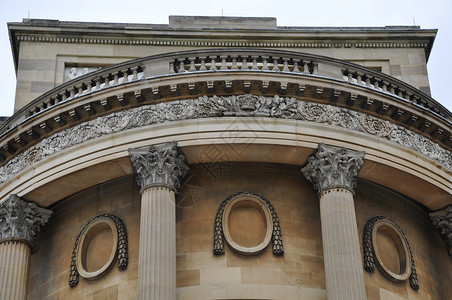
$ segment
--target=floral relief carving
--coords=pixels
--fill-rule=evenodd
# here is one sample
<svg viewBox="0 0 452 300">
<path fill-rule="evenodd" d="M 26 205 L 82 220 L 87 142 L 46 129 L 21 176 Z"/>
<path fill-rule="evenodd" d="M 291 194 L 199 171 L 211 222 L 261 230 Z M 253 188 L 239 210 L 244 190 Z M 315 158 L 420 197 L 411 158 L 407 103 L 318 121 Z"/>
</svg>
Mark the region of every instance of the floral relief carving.
<svg viewBox="0 0 452 300">
<path fill-rule="evenodd" d="M 434 226 L 435 226 L 441 237 L 445 243 L 448 250 L 449 255 L 452 256 L 452 205 L 449 205 L 444 208 L 436 211 L 429 214 L 429 216 Z"/>
<path fill-rule="evenodd" d="M 271 97 L 258 95 L 244 94 L 246 95 L 218 96 L 201 96 L 196 99 L 178 100 L 170 102 L 164 102 L 132 108 L 88 121 L 59 132 L 45 139 L 25 151 L 17 155 L 0 168 L 0 183 L 5 182 L 34 163 L 65 149 L 99 137 L 129 129 L 155 124 L 189 119 L 229 116 L 244 117 L 264 117 L 290 119 L 327 124 L 333 126 L 366 133 L 388 140 L 415 151 L 434 160 L 452 171 L 452 153 L 421 135 L 402 127 L 366 114 L 328 105 L 303 101 L 292 98 L 275 96 Z"/>
<path fill-rule="evenodd" d="M 151 184 L 164 184 L 172 187 L 177 191 L 180 186 L 180 181 L 187 173 L 189 168 L 184 162 L 186 157 L 178 151 L 176 141 L 159 146 L 151 146 L 147 149 L 129 149 L 130 159 L 136 172 L 136 178 L 138 186 L 142 189 Z"/>
<path fill-rule="evenodd" d="M 15 194 L 11 194 L 6 201 L 0 204 L 0 241 L 4 240 L 19 239 L 31 244 L 34 240 L 41 227 L 47 223 L 52 213 L 52 211 L 38 206 L 35 202 L 29 202 L 23 200 Z"/>
<path fill-rule="evenodd" d="M 369 115 L 362 114 L 361 119 L 360 117 L 360 122 L 363 127 L 368 133 L 382 137 L 387 137 L 391 131 L 390 124 L 388 121 L 384 121 L 382 120 Z"/>
<path fill-rule="evenodd" d="M 365 153 L 360 151 L 355 151 L 347 149 L 323 144 L 319 144 L 318 148 L 315 154 L 309 157 L 306 166 L 301 169 L 304 176 L 313 183 L 315 189 L 320 192 L 327 189 L 336 188 L 344 188 L 350 190 L 352 193 L 356 185 L 357 177 L 363 162 Z"/>
</svg>

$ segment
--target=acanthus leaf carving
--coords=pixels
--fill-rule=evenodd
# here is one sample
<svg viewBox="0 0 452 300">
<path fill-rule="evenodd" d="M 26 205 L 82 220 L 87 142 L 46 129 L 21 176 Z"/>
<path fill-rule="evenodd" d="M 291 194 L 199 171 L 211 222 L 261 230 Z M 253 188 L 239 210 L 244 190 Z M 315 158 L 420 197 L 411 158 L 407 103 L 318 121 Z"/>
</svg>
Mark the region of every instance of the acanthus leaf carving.
<svg viewBox="0 0 452 300">
<path fill-rule="evenodd" d="M 52 213 L 52 211 L 38 206 L 35 202 L 29 202 L 23 200 L 15 194 L 11 194 L 7 199 L 7 200 L 0 204 L 0 241 L 5 240 L 19 239 L 31 244 L 40 230 L 40 227 L 47 223 Z"/>
<path fill-rule="evenodd" d="M 137 149 L 129 149 L 130 160 L 136 172 L 137 185 L 142 189 L 149 185 L 156 184 L 162 184 L 170 186 L 177 191 L 180 186 L 180 181 L 187 173 L 189 169 L 185 162 L 185 156 L 178 151 L 176 142 L 171 142 L 158 146 L 151 146 L 147 149 L 135 148 Z"/>
<path fill-rule="evenodd" d="M 448 251 L 449 255 L 452 256 L 452 205 L 449 205 L 444 208 L 436 211 L 429 214 L 429 216 L 433 224 L 436 228 L 441 237 L 445 243 Z"/>
<path fill-rule="evenodd" d="M 344 148 L 327 145 L 321 143 L 315 153 L 308 158 L 308 162 L 301 170 L 304 176 L 313 183 L 315 189 L 320 192 L 327 189 L 336 188 L 344 188 L 353 192 L 356 185 L 357 178 L 364 159 L 365 152 L 361 151 L 355 151 Z"/>
</svg>

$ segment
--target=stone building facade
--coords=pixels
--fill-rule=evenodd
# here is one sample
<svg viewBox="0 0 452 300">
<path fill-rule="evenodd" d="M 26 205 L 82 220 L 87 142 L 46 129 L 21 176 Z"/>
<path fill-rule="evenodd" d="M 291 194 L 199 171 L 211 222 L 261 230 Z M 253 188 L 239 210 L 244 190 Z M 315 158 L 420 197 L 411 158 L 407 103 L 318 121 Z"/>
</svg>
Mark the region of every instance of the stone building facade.
<svg viewBox="0 0 452 300">
<path fill-rule="evenodd" d="M 416 26 L 360 28 L 277 27 L 275 18 L 196 17 L 170 16 L 168 25 L 91 23 L 28 19 L 8 25 L 17 77 L 15 113 L 0 126 L 0 299 L 370 299 L 448 299 L 452 293 L 452 258 L 452 114 L 431 97 L 426 65 L 436 33 Z"/>
</svg>

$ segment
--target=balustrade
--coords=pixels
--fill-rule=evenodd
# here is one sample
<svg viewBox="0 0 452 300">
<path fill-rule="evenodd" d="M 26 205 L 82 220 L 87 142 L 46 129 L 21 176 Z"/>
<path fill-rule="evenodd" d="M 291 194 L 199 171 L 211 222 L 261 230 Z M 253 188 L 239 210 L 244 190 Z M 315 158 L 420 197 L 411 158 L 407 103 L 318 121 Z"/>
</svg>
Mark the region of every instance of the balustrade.
<svg viewBox="0 0 452 300">
<path fill-rule="evenodd" d="M 155 76 L 179 75 L 200 72 L 225 72 L 234 71 L 287 73 L 303 76 L 319 76 L 336 80 L 340 80 L 396 96 L 401 100 L 429 110 L 451 122 L 452 115 L 442 106 L 427 95 L 405 83 L 380 72 L 371 70 L 351 63 L 330 58 L 313 55 L 282 51 L 244 49 L 234 50 L 211 49 L 178 53 L 171 53 L 143 58 L 123 63 L 95 71 L 67 82 L 44 94 L 34 100 L 2 124 L 0 131 L 0 137 L 24 121 L 60 103 L 74 100 L 82 96 L 116 86 Z"/>
<path fill-rule="evenodd" d="M 319 73 L 317 61 L 305 60 L 298 58 L 276 57 L 269 56 L 251 55 L 213 55 L 211 56 L 203 56 L 183 58 L 177 58 L 169 62 L 170 67 L 169 72 L 170 74 L 190 72 L 207 71 L 227 70 L 264 71 L 300 73 L 318 75 Z"/>
</svg>

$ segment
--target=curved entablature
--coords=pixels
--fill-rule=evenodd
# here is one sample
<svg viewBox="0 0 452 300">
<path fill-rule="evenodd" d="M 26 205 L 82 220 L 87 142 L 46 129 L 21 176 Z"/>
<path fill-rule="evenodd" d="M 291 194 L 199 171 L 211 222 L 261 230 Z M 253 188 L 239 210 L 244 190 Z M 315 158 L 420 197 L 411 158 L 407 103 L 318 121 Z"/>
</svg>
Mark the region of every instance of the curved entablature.
<svg viewBox="0 0 452 300">
<path fill-rule="evenodd" d="M 222 124 L 219 118 L 235 117 L 241 125 L 256 119 L 275 119 L 272 124 L 284 121 L 282 127 L 271 125 L 266 133 L 255 139 L 254 144 L 271 144 L 276 141 L 289 148 L 302 141 L 305 149 L 315 148 L 314 144 L 328 140 L 333 144 L 348 145 L 357 150 L 366 147 L 369 159 L 368 166 L 381 165 L 416 178 L 416 182 L 424 181 L 438 188 L 437 199 L 429 203 L 425 197 L 414 198 L 408 190 L 393 188 L 412 197 L 433 209 L 450 201 L 452 169 L 452 153 L 450 113 L 445 109 L 444 116 L 404 98 L 403 92 L 409 90 L 396 87 L 397 80 L 385 82 L 385 75 L 351 64 L 328 58 L 282 51 L 274 52 L 266 50 L 257 55 L 256 51 L 219 51 L 212 50 L 178 53 L 137 60 L 94 72 L 69 82 L 35 100 L 15 115 L 8 124 L 16 124 L 0 136 L 0 154 L 3 161 L 0 165 L 0 184 L 5 187 L 4 192 L 13 192 L 25 195 L 55 179 L 70 175 L 70 170 L 89 168 L 89 163 L 77 164 L 64 171 L 52 170 L 52 174 L 38 180 L 36 186 L 27 184 L 17 190 L 22 179 L 48 172 L 42 170 L 47 159 L 54 156 L 59 156 L 59 152 L 84 151 L 80 148 L 96 139 L 113 138 L 118 141 L 117 135 L 175 121 L 174 126 L 186 126 L 178 123 L 193 120 Z M 385 185 L 386 181 L 377 178 L 364 167 L 363 178 Z M 227 126 L 210 134 L 224 140 L 221 135 L 229 130 Z M 96 149 L 92 154 L 102 160 L 103 154 L 113 150 Z M 188 130 L 186 134 L 209 135 L 204 129 Z M 186 141 L 186 145 L 209 143 L 208 139 L 202 142 Z M 125 155 L 123 150 L 112 156 L 114 160 Z M 179 130 L 175 128 L 172 133 L 177 141 Z M 411 87 L 412 94 L 423 94 Z M 26 171 L 32 166 L 33 172 Z M 339 130 L 341 135 L 333 135 Z M 132 145 L 125 143 L 127 149 Z M 263 128 L 255 127 L 258 132 Z M 60 166 L 68 164 L 62 161 Z"/>
</svg>

